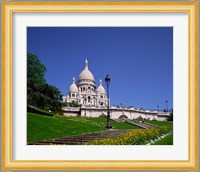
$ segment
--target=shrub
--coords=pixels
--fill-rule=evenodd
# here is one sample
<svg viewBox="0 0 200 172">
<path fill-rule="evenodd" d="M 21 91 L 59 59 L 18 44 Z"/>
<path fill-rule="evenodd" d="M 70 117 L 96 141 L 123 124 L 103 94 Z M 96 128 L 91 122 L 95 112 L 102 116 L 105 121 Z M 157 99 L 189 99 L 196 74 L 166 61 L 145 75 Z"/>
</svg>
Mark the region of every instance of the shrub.
<svg viewBox="0 0 200 172">
<path fill-rule="evenodd" d="M 168 116 L 168 121 L 173 121 L 173 112 L 171 112 L 169 118 Z"/>
<path fill-rule="evenodd" d="M 107 115 L 103 113 L 98 117 L 101 118 L 107 118 Z"/>
<path fill-rule="evenodd" d="M 144 121 L 144 119 L 140 116 L 136 119 L 139 121 Z"/>
<path fill-rule="evenodd" d="M 75 102 L 62 102 L 62 106 L 75 107 L 80 107 L 81 105 Z"/>
</svg>

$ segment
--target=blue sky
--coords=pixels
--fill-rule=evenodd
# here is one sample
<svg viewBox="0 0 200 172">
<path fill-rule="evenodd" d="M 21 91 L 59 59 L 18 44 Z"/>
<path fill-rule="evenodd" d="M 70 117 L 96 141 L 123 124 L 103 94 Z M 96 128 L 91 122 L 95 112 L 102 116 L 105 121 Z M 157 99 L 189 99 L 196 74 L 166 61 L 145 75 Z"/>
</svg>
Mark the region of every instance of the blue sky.
<svg viewBox="0 0 200 172">
<path fill-rule="evenodd" d="M 45 77 L 48 83 L 53 85 L 60 89 L 62 94 L 66 95 L 69 87 L 72 81 L 72 77 L 75 77 L 76 81 L 80 73 L 84 68 L 84 61 L 87 57 L 89 64 L 89 68 L 95 78 L 97 88 L 99 85 L 100 77 L 103 81 L 104 88 L 106 88 L 104 80 L 107 73 L 109 74 L 111 79 L 110 90 L 111 104 L 138 107 L 138 108 L 157 109 L 158 104 L 160 109 L 164 109 L 166 106 L 166 99 L 168 102 L 168 109 L 173 108 L 173 27 L 29 27 L 27 30 L 27 51 L 38 56 L 41 62 L 46 66 L 47 70 Z"/>
</svg>

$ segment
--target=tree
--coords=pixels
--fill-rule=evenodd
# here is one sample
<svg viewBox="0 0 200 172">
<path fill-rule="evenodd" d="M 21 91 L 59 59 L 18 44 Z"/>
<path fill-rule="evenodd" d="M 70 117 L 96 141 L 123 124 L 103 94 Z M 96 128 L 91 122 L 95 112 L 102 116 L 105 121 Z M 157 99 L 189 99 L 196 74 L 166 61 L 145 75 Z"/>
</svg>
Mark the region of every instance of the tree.
<svg viewBox="0 0 200 172">
<path fill-rule="evenodd" d="M 42 64 L 37 56 L 30 53 L 28 53 L 27 56 L 27 104 L 30 105 L 46 110 L 59 111 L 61 111 L 61 104 L 60 99 L 61 95 L 59 89 L 47 83 L 46 82 L 44 75 L 46 71 L 46 67 Z"/>
<path fill-rule="evenodd" d="M 37 84 L 46 83 L 46 81 L 44 77 L 44 73 L 46 72 L 46 67 L 42 64 L 37 56 L 30 53 L 28 53 L 27 56 L 27 84 Z"/>
<path fill-rule="evenodd" d="M 168 121 L 173 121 L 173 112 L 171 112 L 169 118 L 168 116 Z"/>
<path fill-rule="evenodd" d="M 57 111 L 61 109 L 62 105 L 60 101 L 61 94 L 59 90 L 59 89 L 54 86 L 47 84 L 45 86 L 44 93 L 45 91 L 47 98 L 48 96 L 49 103 L 47 104 L 51 106 L 49 108 L 54 111 Z"/>
</svg>

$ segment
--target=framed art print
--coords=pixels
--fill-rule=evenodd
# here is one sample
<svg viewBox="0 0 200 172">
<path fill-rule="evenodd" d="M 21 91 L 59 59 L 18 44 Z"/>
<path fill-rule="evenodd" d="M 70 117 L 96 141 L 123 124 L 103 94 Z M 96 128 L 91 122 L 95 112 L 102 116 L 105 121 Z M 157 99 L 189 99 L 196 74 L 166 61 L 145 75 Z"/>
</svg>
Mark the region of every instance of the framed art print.
<svg viewBox="0 0 200 172">
<path fill-rule="evenodd" d="M 38 170 L 42 169 L 51 170 L 168 170 L 198 170 L 198 42 L 198 2 L 192 2 L 39 2 L 3 2 L 2 6 L 3 14 L 2 20 L 3 24 L 2 31 L 3 38 L 2 71 L 2 154 L 4 170 Z"/>
</svg>

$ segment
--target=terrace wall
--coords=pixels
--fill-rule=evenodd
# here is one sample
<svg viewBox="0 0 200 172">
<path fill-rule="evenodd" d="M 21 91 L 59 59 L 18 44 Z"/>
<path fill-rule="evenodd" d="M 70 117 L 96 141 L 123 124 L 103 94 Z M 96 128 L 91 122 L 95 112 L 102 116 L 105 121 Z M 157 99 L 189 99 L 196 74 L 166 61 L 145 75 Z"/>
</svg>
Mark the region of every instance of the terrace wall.
<svg viewBox="0 0 200 172">
<path fill-rule="evenodd" d="M 159 113 L 156 111 L 152 111 L 140 109 L 128 108 L 123 108 L 111 107 L 110 110 L 110 115 L 112 119 L 119 119 L 121 115 L 125 116 L 124 115 L 129 119 L 136 119 L 141 116 L 143 119 L 156 120 L 162 121 L 166 121 L 170 114 L 168 113 Z M 88 107 L 66 107 L 64 108 L 63 108 L 65 117 L 66 116 L 78 116 L 91 117 L 95 117 L 106 116 L 107 114 L 107 110 L 106 108 Z"/>
</svg>

